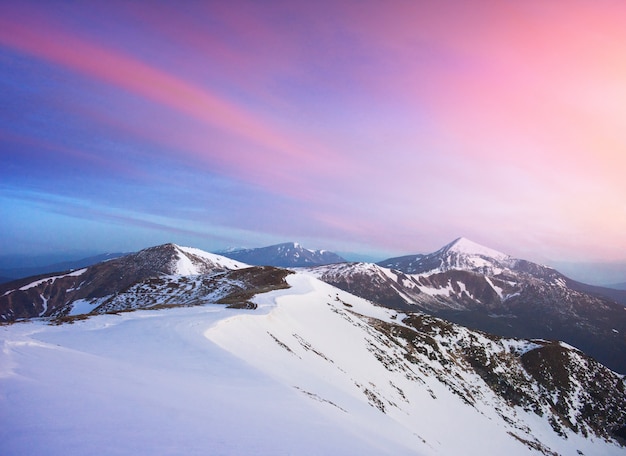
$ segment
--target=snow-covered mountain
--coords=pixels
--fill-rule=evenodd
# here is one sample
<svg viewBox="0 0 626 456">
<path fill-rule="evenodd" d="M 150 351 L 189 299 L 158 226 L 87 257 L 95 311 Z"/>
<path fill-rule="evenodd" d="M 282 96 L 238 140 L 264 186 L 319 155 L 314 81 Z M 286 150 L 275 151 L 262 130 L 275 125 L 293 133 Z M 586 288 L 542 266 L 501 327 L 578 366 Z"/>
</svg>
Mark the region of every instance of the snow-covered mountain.
<svg viewBox="0 0 626 456">
<path fill-rule="evenodd" d="M 65 325 L 52 326 L 43 320 L 0 326 L 0 453 L 4 455 L 31 454 L 86 454 L 105 447 L 108 454 L 251 454 L 474 455 L 625 454 L 617 439 L 626 432 L 626 399 L 624 379 L 574 348 L 557 342 L 500 338 L 464 328 L 431 316 L 403 313 L 374 304 L 318 280 L 305 271 L 283 275 L 289 287 L 241 298 L 253 305 L 243 310 L 213 304 L 179 308 L 163 308 L 94 316 Z M 277 269 L 251 268 L 232 272 L 272 271 Z"/>
<path fill-rule="evenodd" d="M 518 259 L 493 249 L 478 244 L 466 238 L 461 237 L 448 244 L 437 251 L 429 254 L 417 254 L 391 258 L 378 262 L 380 266 L 410 274 L 426 275 L 453 270 L 465 270 L 491 276 L 510 270 L 531 275 L 539 279 L 563 282 L 572 290 L 584 292 L 595 296 L 608 298 L 626 306 L 626 291 L 591 285 L 578 282 L 567 277 L 550 267 L 538 264 L 522 259 Z"/>
<path fill-rule="evenodd" d="M 110 294 L 100 298 L 80 299 L 50 315 L 58 322 L 70 321 L 85 314 L 99 314 L 140 309 L 204 305 L 208 303 L 224 304 L 231 308 L 254 308 L 255 304 L 248 299 L 259 293 L 287 287 L 285 280 L 290 271 L 269 266 L 255 266 L 238 269 L 219 271 L 198 275 L 170 275 L 142 280 L 118 293 Z"/>
<path fill-rule="evenodd" d="M 334 253 L 326 250 L 316 250 L 306 249 L 298 243 L 290 242 L 259 248 L 250 249 L 230 250 L 219 253 L 222 255 L 252 265 L 284 267 L 302 267 L 345 262 L 346 260 Z"/>
<path fill-rule="evenodd" d="M 613 369 L 626 374 L 626 312 L 624 306 L 611 299 L 593 293 L 594 287 L 590 288 L 569 279 L 552 268 L 515 258 L 461 238 L 431 254 L 407 256 L 386 260 L 375 265 L 358 263 L 322 266 L 311 270 L 317 277 L 344 290 L 396 309 L 423 311 L 466 326 L 509 337 L 545 338 L 565 341 L 580 348 Z"/>
<path fill-rule="evenodd" d="M 516 261 L 508 255 L 476 243 L 466 238 L 461 237 L 430 254 L 423 255 L 419 254 L 392 258 L 376 263 L 387 268 L 399 270 L 409 274 L 421 274 L 447 271 L 453 269 L 468 270 L 492 275 L 503 269 L 512 267 Z"/>
<path fill-rule="evenodd" d="M 102 304 L 110 298 L 143 281 L 168 276 L 190 276 L 220 272 L 248 267 L 248 265 L 231 259 L 190 247 L 183 247 L 173 244 L 164 244 L 78 270 L 27 278 L 0 285 L 0 321 L 11 321 L 22 318 L 41 316 L 63 315 L 72 312 L 73 304 L 95 308 L 96 303 Z"/>
</svg>

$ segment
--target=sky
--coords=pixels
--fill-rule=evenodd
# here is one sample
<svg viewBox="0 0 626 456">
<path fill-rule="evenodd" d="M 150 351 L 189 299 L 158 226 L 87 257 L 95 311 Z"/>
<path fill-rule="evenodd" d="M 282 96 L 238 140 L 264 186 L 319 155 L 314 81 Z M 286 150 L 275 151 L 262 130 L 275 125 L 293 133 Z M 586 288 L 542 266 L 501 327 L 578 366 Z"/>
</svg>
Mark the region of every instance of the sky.
<svg viewBox="0 0 626 456">
<path fill-rule="evenodd" d="M 626 3 L 620 0 L 508 1 L 214 1 L 0 1 L 0 250 L 6 254 L 37 254 L 65 251 L 130 251 L 169 241 L 213 251 L 229 247 L 257 247 L 294 240 L 308 247 L 385 256 L 433 251 L 460 236 L 513 255 L 535 261 L 626 262 Z"/>
</svg>

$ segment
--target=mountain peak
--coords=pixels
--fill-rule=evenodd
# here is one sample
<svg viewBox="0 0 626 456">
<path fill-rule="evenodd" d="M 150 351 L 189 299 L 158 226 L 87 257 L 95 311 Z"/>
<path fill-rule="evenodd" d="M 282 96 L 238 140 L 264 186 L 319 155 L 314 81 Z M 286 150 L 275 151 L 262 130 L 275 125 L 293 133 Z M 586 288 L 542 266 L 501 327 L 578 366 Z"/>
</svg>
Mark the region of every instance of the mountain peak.
<svg viewBox="0 0 626 456">
<path fill-rule="evenodd" d="M 445 246 L 441 250 L 441 252 L 451 252 L 468 255 L 475 255 L 497 259 L 504 259 L 510 256 L 494 249 L 489 248 L 474 242 L 464 237 L 460 237 Z"/>
<path fill-rule="evenodd" d="M 511 266 L 513 259 L 508 255 L 474 242 L 464 237 L 460 237 L 431 254 L 415 255 L 393 258 L 376 263 L 387 268 L 397 269 L 408 274 L 418 274 L 440 272 L 456 269 L 485 272 L 489 270 L 493 272 Z"/>
<path fill-rule="evenodd" d="M 308 249 L 297 242 L 287 242 L 283 243 L 254 249 L 247 249 L 236 251 L 222 252 L 227 257 L 253 265 L 271 266 L 280 267 L 303 267 L 345 262 L 346 260 L 334 253 L 324 250 L 316 250 Z"/>
<path fill-rule="evenodd" d="M 270 246 L 263 248 L 274 248 L 279 249 L 283 248 L 299 250 L 308 250 L 310 249 L 305 249 L 300 243 L 296 242 L 284 242 L 286 243 L 282 243 Z M 249 250 L 254 250 L 252 249 L 246 249 Z"/>
</svg>

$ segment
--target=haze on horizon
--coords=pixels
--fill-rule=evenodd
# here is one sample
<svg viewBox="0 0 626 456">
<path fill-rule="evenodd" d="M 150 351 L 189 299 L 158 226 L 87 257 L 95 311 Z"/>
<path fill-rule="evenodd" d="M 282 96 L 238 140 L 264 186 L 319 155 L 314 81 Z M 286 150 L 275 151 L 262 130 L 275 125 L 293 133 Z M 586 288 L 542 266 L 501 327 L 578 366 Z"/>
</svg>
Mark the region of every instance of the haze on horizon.
<svg viewBox="0 0 626 456">
<path fill-rule="evenodd" d="M 319 1 L 152 2 L 100 1 L 52 1 L 5 2 L 0 17 L 0 203 L 2 210 L 0 251 L 5 254 L 34 254 L 64 251 L 130 251 L 169 241 L 213 251 L 230 246 L 256 247 L 295 239 L 309 247 L 384 256 L 432 252 L 460 235 L 517 257 L 542 262 L 626 262 L 626 4 L 618 1 L 435 2 L 417 1 Z"/>
</svg>

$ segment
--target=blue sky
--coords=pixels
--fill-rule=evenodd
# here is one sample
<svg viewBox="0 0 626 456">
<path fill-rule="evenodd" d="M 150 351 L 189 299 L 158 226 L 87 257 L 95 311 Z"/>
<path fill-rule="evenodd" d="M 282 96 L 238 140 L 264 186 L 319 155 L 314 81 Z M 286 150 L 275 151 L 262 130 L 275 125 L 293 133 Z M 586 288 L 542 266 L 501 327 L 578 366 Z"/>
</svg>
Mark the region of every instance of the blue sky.
<svg viewBox="0 0 626 456">
<path fill-rule="evenodd" d="M 460 236 L 533 261 L 626 262 L 626 111 L 626 7 L 620 2 L 514 2 L 480 1 L 464 7 L 457 2 L 313 2 L 152 2 L 150 8 L 139 2 L 22 1 L 5 4 L 0 22 L 0 202 L 2 221 L 0 249 L 4 254 L 70 251 L 129 251 L 169 241 L 211 250 L 234 246 L 256 247 L 295 239 L 312 248 L 360 252 L 380 256 L 432 251 Z"/>
</svg>

